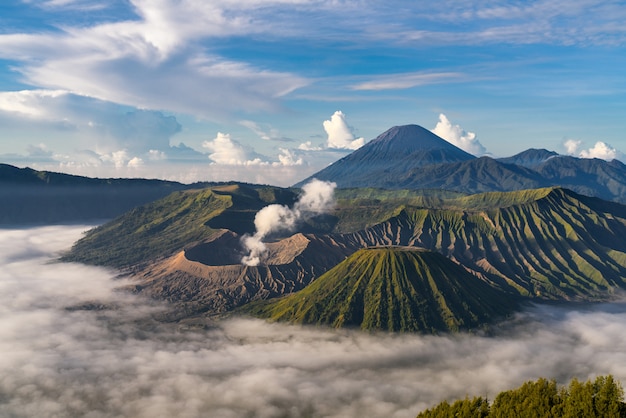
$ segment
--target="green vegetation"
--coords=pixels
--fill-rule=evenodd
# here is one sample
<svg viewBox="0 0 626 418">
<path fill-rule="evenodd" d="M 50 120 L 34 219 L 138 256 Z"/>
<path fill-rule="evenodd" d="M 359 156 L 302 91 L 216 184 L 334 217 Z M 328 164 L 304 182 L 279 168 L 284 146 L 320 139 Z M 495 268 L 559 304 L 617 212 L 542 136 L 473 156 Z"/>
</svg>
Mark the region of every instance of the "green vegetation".
<svg viewBox="0 0 626 418">
<path fill-rule="evenodd" d="M 581 382 L 576 379 L 572 380 L 568 386 L 559 388 L 554 380 L 539 379 L 535 382 L 530 381 L 525 383 L 519 388 L 499 393 L 491 405 L 486 398 L 478 397 L 456 401 L 451 404 L 446 401 L 417 415 L 418 418 L 446 418 L 450 417 L 473 418 L 485 418 L 489 417 L 500 418 L 581 418 L 619 418 L 626 417 L 626 405 L 623 401 L 623 389 L 620 383 L 610 375 L 597 377 L 594 381 Z"/>
<path fill-rule="evenodd" d="M 482 193 L 468 196 L 457 192 L 441 190 L 390 190 L 370 188 L 362 189 L 340 189 L 336 191 L 337 201 L 337 206 L 333 214 L 337 219 L 333 232 L 345 233 L 354 232 L 381 223 L 396 215 L 403 209 L 408 208 L 455 211 L 459 212 L 474 212 L 502 208 L 529 203 L 545 197 L 555 190 L 554 188 L 531 189 L 512 192 L 496 192 Z"/>
<path fill-rule="evenodd" d="M 239 232 L 254 232 L 254 216 L 258 210 L 270 203 L 291 203 L 295 198 L 294 194 L 284 189 L 276 191 L 272 188 L 263 186 L 253 187 L 236 184 L 230 184 L 199 190 L 190 190 L 175 192 L 163 199 L 134 209 L 114 220 L 90 231 L 81 240 L 77 241 L 69 253 L 63 256 L 62 260 L 117 267 L 127 267 L 170 255 L 186 247 L 210 238 L 221 228 L 230 229 Z"/>
<path fill-rule="evenodd" d="M 407 245 L 420 247 L 444 254 L 485 277 L 495 286 L 506 292 L 524 296 L 558 300 L 595 300 L 607 298 L 615 289 L 626 286 L 626 206 L 585 197 L 564 189 L 549 188 L 528 191 L 480 194 L 444 202 L 445 207 L 433 208 L 405 206 L 387 220 L 364 230 L 353 233 L 350 240 L 358 240 L 365 245 Z M 463 204 L 473 209 L 454 208 Z"/>
<path fill-rule="evenodd" d="M 434 333 L 474 328 L 508 314 L 516 307 L 513 300 L 497 291 L 440 254 L 407 247 L 385 247 L 360 250 L 317 279 L 303 290 L 275 301 L 265 301 L 251 304 L 243 308 L 243 312 L 277 321 L 288 321 L 293 323 L 323 325 L 335 327 L 352 327 L 367 330 L 404 331 Z"/>
<path fill-rule="evenodd" d="M 461 265 L 502 293 L 515 296 L 553 300 L 604 300 L 617 289 L 626 287 L 626 206 L 580 195 L 564 189 L 545 188 L 504 193 L 496 192 L 467 196 L 438 191 L 394 191 L 375 189 L 337 191 L 337 205 L 331 214 L 316 217 L 299 226 L 301 232 L 326 235 L 329 243 L 348 255 L 360 248 L 391 245 L 417 247 L 439 253 Z M 254 217 L 262 207 L 274 203 L 291 206 L 297 198 L 297 190 L 231 183 L 216 185 L 205 189 L 176 192 L 167 197 L 136 209 L 86 234 L 63 259 L 116 267 L 129 267 L 167 256 L 213 238 L 218 230 L 227 229 L 240 235 L 254 232 Z M 363 327 L 394 329 L 405 329 L 404 325 L 388 324 L 381 317 L 379 325 L 375 321 Z M 306 264 L 324 255 L 308 253 Z M 237 253 L 241 248 L 234 246 L 223 250 Z M 328 267 L 315 266 L 316 272 L 325 272 Z M 439 323 L 434 329 L 444 329 Z"/>
</svg>

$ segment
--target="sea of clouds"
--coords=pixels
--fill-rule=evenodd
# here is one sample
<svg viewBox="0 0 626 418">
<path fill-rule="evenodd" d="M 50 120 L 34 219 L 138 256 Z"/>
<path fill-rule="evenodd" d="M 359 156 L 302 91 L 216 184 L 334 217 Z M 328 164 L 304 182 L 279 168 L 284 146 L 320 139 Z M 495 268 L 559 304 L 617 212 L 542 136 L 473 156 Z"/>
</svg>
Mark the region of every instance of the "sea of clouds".
<svg viewBox="0 0 626 418">
<path fill-rule="evenodd" d="M 493 398 L 498 392 L 539 377 L 555 378 L 563 384 L 573 377 L 584 379 L 609 373 L 626 383 L 626 304 L 617 303 L 566 308 L 535 305 L 494 331 L 492 336 L 478 335 L 432 336 L 373 334 L 289 326 L 242 318 L 223 321 L 204 329 L 185 329 L 173 324 L 162 324 L 152 320 L 164 307 L 114 289 L 125 283 L 112 270 L 54 262 L 60 251 L 67 250 L 88 226 L 49 226 L 32 228 L 0 230 L 0 417 L 298 417 L 303 416 L 338 417 L 410 417 L 442 400 L 478 395 Z M 83 306 L 97 307 L 91 310 L 77 309 Z"/>
</svg>

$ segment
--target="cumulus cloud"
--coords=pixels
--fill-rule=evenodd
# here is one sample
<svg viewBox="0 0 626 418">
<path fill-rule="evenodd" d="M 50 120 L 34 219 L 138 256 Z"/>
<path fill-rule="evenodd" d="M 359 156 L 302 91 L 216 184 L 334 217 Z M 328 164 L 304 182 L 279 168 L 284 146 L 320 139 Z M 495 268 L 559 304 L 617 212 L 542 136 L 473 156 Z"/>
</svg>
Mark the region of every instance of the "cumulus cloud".
<svg viewBox="0 0 626 418">
<path fill-rule="evenodd" d="M 152 319 L 166 308 L 114 290 L 116 286 L 128 284 L 107 269 L 49 262 L 81 236 L 86 226 L 49 227 L 0 230 L 0 377 L 0 416 L 31 417 L 49 416 L 78 417 L 89 416 L 130 418 L 165 417 L 313 416 L 337 417 L 411 417 L 444 399 L 452 400 L 475 396 L 493 397 L 499 392 L 539 377 L 553 378 L 564 384 L 574 377 L 585 380 L 600 374 L 611 374 L 626 383 L 626 303 L 574 307 L 535 306 L 491 331 L 491 336 L 465 334 L 446 336 L 393 335 L 290 326 L 240 318 L 211 323 L 205 328 L 159 323 Z"/>
<path fill-rule="evenodd" d="M 618 151 L 614 148 L 607 144 L 599 140 L 593 147 L 586 150 L 582 150 L 579 155 L 584 158 L 596 158 L 603 159 L 609 161 L 618 158 Z"/>
<path fill-rule="evenodd" d="M 217 137 L 210 141 L 204 141 L 202 146 L 210 151 L 209 157 L 215 164 L 232 165 L 256 165 L 264 163 L 259 157 L 253 156 L 253 151 L 231 138 L 229 134 L 218 132 Z"/>
<path fill-rule="evenodd" d="M 582 144 L 582 141 L 578 140 L 571 139 L 567 139 L 563 144 L 567 154 L 569 155 L 573 155 L 577 154 L 581 144 Z"/>
<path fill-rule="evenodd" d="M 298 149 L 304 151 L 320 151 L 324 149 L 321 145 L 313 145 L 312 141 L 307 141 L 303 143 L 301 143 L 298 147 Z"/>
<path fill-rule="evenodd" d="M 471 154 L 478 156 L 486 154 L 486 149 L 478 140 L 475 133 L 466 131 L 458 125 L 453 125 L 444 114 L 439 114 L 439 121 L 432 132 L 442 138 L 459 148 Z"/>
<path fill-rule="evenodd" d="M 610 161 L 614 159 L 619 159 L 623 158 L 623 153 L 603 141 L 597 141 L 593 147 L 586 149 L 581 149 L 583 142 L 579 140 L 567 139 L 563 144 L 567 154 L 577 156 L 581 158 L 596 158 Z"/>
<path fill-rule="evenodd" d="M 273 165 L 294 166 L 298 166 L 303 164 L 303 157 L 296 155 L 296 151 L 284 148 L 280 148 L 280 153 L 278 156 L 279 162 Z"/>
<path fill-rule="evenodd" d="M 328 136 L 327 141 L 327 146 L 330 148 L 346 149 L 355 150 L 363 146 L 365 142 L 364 138 L 355 138 L 351 128 L 347 123 L 345 114 L 340 111 L 336 111 L 331 117 L 331 119 L 323 122 L 323 126 Z"/>
</svg>

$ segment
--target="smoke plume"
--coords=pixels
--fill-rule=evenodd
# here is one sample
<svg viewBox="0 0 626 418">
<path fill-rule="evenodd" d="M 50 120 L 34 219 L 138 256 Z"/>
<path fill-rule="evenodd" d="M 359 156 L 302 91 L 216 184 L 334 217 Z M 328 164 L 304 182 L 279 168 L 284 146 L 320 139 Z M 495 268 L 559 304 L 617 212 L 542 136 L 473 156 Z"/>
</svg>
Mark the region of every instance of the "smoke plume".
<svg viewBox="0 0 626 418">
<path fill-rule="evenodd" d="M 246 235 L 242 238 L 242 242 L 248 254 L 242 258 L 242 263 L 249 266 L 256 266 L 261 262 L 261 258 L 266 249 L 263 240 L 271 234 L 281 233 L 294 231 L 299 223 L 313 216 L 328 212 L 334 205 L 334 191 L 337 183 L 314 179 L 302 187 L 302 194 L 292 208 L 278 204 L 269 205 L 260 210 L 256 215 L 254 220 L 256 231 L 254 235 Z"/>
</svg>

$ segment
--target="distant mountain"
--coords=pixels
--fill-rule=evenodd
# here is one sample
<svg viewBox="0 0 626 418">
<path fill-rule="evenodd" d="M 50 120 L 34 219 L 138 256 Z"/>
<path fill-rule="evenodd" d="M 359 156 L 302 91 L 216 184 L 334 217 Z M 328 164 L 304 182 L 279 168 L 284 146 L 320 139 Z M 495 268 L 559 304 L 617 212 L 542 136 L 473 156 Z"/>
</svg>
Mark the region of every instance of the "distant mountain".
<svg viewBox="0 0 626 418">
<path fill-rule="evenodd" d="M 188 188 L 189 186 L 174 182 L 158 180 L 134 179 L 99 179 L 16 167 L 0 163 L 0 225 L 31 224 L 39 224 L 98 221 L 113 218 L 135 207 L 161 198 L 177 190 Z"/>
<path fill-rule="evenodd" d="M 529 149 L 513 156 L 505 158 L 498 158 L 497 161 L 507 164 L 512 164 L 524 167 L 531 168 L 537 167 L 552 158 L 560 156 L 559 154 L 553 151 L 549 151 L 544 149 Z"/>
<path fill-rule="evenodd" d="M 619 202 L 626 203 L 626 165 L 617 160 L 607 161 L 600 159 L 587 159 L 568 156 L 561 156 L 549 159 L 535 168 L 536 172 L 545 179 L 548 183 L 573 190 L 581 194 L 598 197 L 608 200 L 614 200 Z"/>
<path fill-rule="evenodd" d="M 496 290 L 441 254 L 412 247 L 376 247 L 359 250 L 300 291 L 277 300 L 258 302 L 245 306 L 242 311 L 258 317 L 301 324 L 322 325 L 338 328 L 344 327 L 401 332 L 419 332 L 434 333 L 476 328 L 511 313 L 516 305 L 513 299 Z"/>
<path fill-rule="evenodd" d="M 586 159 L 560 155 L 555 152 L 541 149 L 531 149 L 511 157 L 495 159 L 488 157 L 477 158 L 463 151 L 424 128 L 414 125 L 393 127 L 357 150 L 295 185 L 300 186 L 312 178 L 335 182 L 341 188 L 353 188 L 372 187 L 392 189 L 418 189 L 440 188 L 468 194 L 495 191 L 509 191 L 543 187 L 564 187 L 585 195 L 626 203 L 626 165 L 616 160 L 609 162 L 598 159 Z"/>
<path fill-rule="evenodd" d="M 347 156 L 337 161 L 310 177 L 297 184 L 296 188 L 304 185 L 313 177 L 320 180 L 335 181 L 341 188 L 358 187 L 386 187 L 380 183 L 392 184 L 395 179 L 409 171 L 424 166 L 458 162 L 471 160 L 477 158 L 451 144 L 421 126 L 415 125 L 393 127 L 365 145 Z"/>
</svg>

